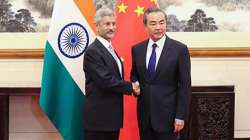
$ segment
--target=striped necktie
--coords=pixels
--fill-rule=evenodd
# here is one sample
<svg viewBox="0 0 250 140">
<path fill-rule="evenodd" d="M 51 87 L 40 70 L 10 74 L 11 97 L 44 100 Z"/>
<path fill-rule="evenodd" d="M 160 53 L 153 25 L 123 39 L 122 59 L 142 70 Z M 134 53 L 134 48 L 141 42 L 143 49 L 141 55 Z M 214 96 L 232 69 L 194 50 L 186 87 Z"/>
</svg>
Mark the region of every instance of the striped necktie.
<svg viewBox="0 0 250 140">
<path fill-rule="evenodd" d="M 108 46 L 110 47 L 108 47 L 111 54 L 115 60 L 118 66 L 121 77 L 122 75 L 122 69 L 121 71 L 122 67 L 121 62 L 116 53 L 115 52 L 115 51 L 111 45 Z"/>
</svg>

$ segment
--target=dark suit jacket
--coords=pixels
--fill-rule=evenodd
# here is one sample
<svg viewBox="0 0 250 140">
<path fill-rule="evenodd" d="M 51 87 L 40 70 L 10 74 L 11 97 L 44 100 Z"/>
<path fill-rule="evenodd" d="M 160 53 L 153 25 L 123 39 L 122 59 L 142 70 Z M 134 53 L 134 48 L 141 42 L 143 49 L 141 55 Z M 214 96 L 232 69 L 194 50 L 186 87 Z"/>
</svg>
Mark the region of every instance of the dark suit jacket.
<svg viewBox="0 0 250 140">
<path fill-rule="evenodd" d="M 188 105 L 189 101 L 189 97 L 191 93 L 191 84 L 190 63 L 190 59 L 189 52 L 186 45 L 183 44 L 168 37 L 166 37 L 165 43 L 159 60 L 156 69 L 156 75 L 153 80 L 149 80 L 146 67 L 146 54 L 148 42 L 150 40 L 146 40 L 132 47 L 132 60 L 131 81 L 139 81 L 141 89 L 141 93 L 138 97 L 137 108 L 139 126 L 142 130 L 151 121 L 152 126 L 155 131 L 164 132 L 173 132 L 174 123 L 174 119 L 176 118 L 184 120 L 186 119 Z"/>
<path fill-rule="evenodd" d="M 88 48 L 85 54 L 84 59 L 84 68 L 86 80 L 86 93 L 84 103 L 84 116 L 83 120 L 85 129 L 95 131 L 110 131 L 119 130 L 123 125 L 123 94 L 127 94 L 132 92 L 132 86 L 130 82 L 124 81 L 119 72 L 118 66 L 115 60 L 105 47 L 101 43 L 101 42 L 96 39 Z"/>
</svg>

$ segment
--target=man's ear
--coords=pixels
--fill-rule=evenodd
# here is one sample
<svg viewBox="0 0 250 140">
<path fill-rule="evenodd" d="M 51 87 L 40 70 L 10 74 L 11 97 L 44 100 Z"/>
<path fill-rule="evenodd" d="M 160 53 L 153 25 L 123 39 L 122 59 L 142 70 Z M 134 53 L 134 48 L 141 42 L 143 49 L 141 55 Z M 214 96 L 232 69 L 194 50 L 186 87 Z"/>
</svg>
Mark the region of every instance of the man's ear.
<svg viewBox="0 0 250 140">
<path fill-rule="evenodd" d="M 145 30 L 148 32 L 149 31 L 147 25 L 144 24 Z"/>
<path fill-rule="evenodd" d="M 96 31 L 98 32 L 100 24 L 101 23 L 95 23 Z"/>
</svg>

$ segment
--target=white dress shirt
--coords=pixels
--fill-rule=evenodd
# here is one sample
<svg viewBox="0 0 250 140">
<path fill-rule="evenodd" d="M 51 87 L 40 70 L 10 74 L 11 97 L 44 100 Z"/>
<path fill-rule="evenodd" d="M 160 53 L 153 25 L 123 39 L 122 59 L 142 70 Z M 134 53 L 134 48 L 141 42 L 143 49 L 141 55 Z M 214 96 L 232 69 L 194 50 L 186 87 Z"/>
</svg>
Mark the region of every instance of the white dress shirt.
<svg viewBox="0 0 250 140">
<path fill-rule="evenodd" d="M 103 45 L 113 57 L 115 60 L 118 66 L 121 77 L 122 77 L 122 65 L 120 60 L 114 51 L 115 51 L 113 47 L 112 46 L 111 42 L 109 42 L 105 39 L 100 36 L 97 36 L 97 38 Z M 111 47 L 113 49 L 110 49 L 110 45 Z"/>
<path fill-rule="evenodd" d="M 154 43 L 158 45 L 157 46 L 155 49 L 156 55 L 156 62 L 155 69 L 156 69 L 158 62 L 164 46 L 166 38 L 165 34 L 161 39 L 155 42 L 150 38 L 149 41 L 147 48 L 146 57 L 146 68 L 148 68 L 148 65 L 149 61 L 152 51 L 153 47 L 152 46 Z"/>
</svg>

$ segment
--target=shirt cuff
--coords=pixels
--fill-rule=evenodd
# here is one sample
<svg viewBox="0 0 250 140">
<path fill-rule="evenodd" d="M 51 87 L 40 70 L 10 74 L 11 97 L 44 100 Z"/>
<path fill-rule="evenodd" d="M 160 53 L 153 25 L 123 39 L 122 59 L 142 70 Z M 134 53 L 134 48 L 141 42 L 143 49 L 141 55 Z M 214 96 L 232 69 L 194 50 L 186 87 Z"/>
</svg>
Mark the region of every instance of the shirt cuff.
<svg viewBox="0 0 250 140">
<path fill-rule="evenodd" d="M 134 81 L 136 82 L 132 82 L 135 83 L 136 85 L 140 85 L 138 81 Z"/>
<path fill-rule="evenodd" d="M 175 122 L 176 124 L 183 125 L 184 124 L 184 120 L 178 119 L 176 117 Z"/>
</svg>

